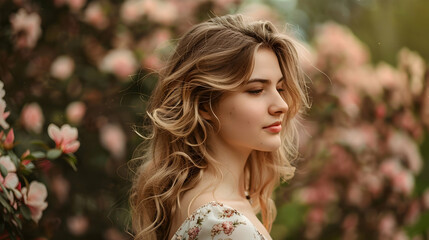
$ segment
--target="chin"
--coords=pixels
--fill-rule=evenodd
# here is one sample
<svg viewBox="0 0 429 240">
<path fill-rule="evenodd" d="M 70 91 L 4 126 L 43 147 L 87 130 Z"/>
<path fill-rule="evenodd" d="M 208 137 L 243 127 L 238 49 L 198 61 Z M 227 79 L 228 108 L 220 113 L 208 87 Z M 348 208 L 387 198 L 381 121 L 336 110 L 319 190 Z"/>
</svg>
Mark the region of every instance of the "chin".
<svg viewBox="0 0 429 240">
<path fill-rule="evenodd" d="M 277 141 L 279 142 L 271 142 L 273 143 L 266 142 L 266 144 L 262 146 L 261 145 L 258 150 L 258 148 L 255 148 L 256 150 L 266 152 L 271 152 L 275 151 L 279 149 L 281 145 L 281 141 Z"/>
</svg>

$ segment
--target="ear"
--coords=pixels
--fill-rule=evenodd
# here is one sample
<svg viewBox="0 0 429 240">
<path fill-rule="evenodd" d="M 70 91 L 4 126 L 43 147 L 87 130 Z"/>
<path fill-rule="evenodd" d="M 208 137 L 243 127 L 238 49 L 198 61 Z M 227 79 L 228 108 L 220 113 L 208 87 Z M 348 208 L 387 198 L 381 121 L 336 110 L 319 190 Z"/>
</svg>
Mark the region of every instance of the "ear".
<svg viewBox="0 0 429 240">
<path fill-rule="evenodd" d="M 199 113 L 204 119 L 209 121 L 212 120 L 212 116 L 209 112 L 209 106 L 207 104 L 204 104 L 200 105 L 198 112 L 199 112 Z"/>
</svg>

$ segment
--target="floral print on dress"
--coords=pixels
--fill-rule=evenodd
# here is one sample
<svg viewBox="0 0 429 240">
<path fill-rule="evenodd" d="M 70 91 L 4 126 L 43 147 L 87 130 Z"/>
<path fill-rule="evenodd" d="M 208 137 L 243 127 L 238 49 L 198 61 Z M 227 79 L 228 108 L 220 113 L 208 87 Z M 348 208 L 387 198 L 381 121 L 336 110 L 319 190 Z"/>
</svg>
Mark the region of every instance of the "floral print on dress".
<svg viewBox="0 0 429 240">
<path fill-rule="evenodd" d="M 246 217 L 236 210 L 221 203 L 213 201 L 198 208 L 191 216 L 187 218 L 176 232 L 172 239 L 173 240 L 207 240 L 205 239 L 220 240 L 247 239 L 265 240 L 264 236 L 260 233 L 252 223 Z"/>
</svg>

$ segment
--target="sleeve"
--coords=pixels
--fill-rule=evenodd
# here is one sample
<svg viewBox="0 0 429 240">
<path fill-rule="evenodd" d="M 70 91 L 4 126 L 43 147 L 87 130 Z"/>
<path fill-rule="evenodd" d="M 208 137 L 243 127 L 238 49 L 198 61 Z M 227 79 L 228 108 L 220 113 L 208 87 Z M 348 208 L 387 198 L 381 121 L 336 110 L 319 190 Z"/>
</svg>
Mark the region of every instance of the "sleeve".
<svg viewBox="0 0 429 240">
<path fill-rule="evenodd" d="M 216 214 L 216 211 L 214 211 L 201 223 L 201 227 L 199 230 L 198 239 L 203 240 L 224 240 L 228 239 L 235 240 L 247 239 L 252 240 L 254 239 L 259 240 L 264 240 L 264 238 L 257 230 L 251 222 L 244 216 L 240 214 L 227 215 L 223 214 Z"/>
</svg>

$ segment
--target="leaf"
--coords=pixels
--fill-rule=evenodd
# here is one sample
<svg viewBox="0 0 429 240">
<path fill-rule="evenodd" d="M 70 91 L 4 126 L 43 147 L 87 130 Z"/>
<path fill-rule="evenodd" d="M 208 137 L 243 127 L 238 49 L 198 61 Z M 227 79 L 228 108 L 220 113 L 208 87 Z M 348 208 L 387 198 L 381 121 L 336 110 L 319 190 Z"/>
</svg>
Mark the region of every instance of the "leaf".
<svg viewBox="0 0 429 240">
<path fill-rule="evenodd" d="M 31 144 L 37 145 L 47 150 L 51 148 L 49 146 L 45 144 L 46 143 L 40 140 L 35 140 L 30 142 L 33 143 Z"/>
<path fill-rule="evenodd" d="M 76 159 L 72 157 L 69 156 L 68 155 L 65 159 L 73 169 L 75 171 L 77 171 L 77 169 L 75 165 Z"/>
<path fill-rule="evenodd" d="M 51 160 L 54 160 L 61 156 L 62 152 L 60 149 L 52 149 L 48 151 L 47 154 L 47 158 Z"/>
<path fill-rule="evenodd" d="M 19 165 L 20 161 L 20 160 L 13 151 L 9 150 L 8 149 L 7 153 L 11 159 L 13 163 L 17 166 Z"/>
<path fill-rule="evenodd" d="M 45 153 L 40 151 L 37 151 L 30 154 L 36 158 L 40 159 L 41 158 L 45 158 L 46 156 L 46 154 Z"/>
<path fill-rule="evenodd" d="M 22 225 L 21 220 L 18 215 L 19 214 L 14 214 L 13 217 L 16 227 L 20 230 L 22 229 Z"/>
<path fill-rule="evenodd" d="M 22 159 L 25 160 L 35 160 L 36 158 L 30 154 L 26 156 Z"/>
<path fill-rule="evenodd" d="M 23 205 L 20 206 L 20 211 L 24 218 L 28 220 L 32 219 L 31 218 L 31 213 L 29 208 L 27 207 L 29 206 Z"/>
<path fill-rule="evenodd" d="M 8 176 L 8 171 L 1 163 L 0 165 L 0 172 L 3 178 L 6 178 L 7 174 Z"/>
<path fill-rule="evenodd" d="M 12 212 L 12 208 L 6 200 L 2 197 L 0 197 L 0 202 L 7 211 L 11 213 Z"/>
<path fill-rule="evenodd" d="M 32 171 L 35 167 L 34 163 L 31 162 L 26 165 L 23 167 L 28 171 Z"/>
</svg>

